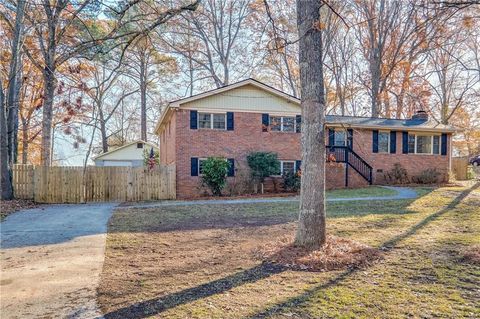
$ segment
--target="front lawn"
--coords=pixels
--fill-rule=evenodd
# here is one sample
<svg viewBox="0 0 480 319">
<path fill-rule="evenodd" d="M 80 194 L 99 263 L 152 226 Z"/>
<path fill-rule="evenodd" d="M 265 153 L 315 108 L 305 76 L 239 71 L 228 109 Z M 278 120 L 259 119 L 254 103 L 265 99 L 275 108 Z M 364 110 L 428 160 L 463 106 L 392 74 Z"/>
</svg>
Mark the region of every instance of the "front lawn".
<svg viewBox="0 0 480 319">
<path fill-rule="evenodd" d="M 320 318 L 480 318 L 480 266 L 465 258 L 464 253 L 480 242 L 480 190 L 477 185 L 473 187 L 448 187 L 436 189 L 418 189 L 421 197 L 415 200 L 336 202 L 327 204 L 327 225 L 329 233 L 358 241 L 382 249 L 384 259 L 364 269 L 324 272 L 307 272 L 287 270 L 258 261 L 252 252 L 260 245 L 280 236 L 294 233 L 298 206 L 296 202 L 226 205 L 170 206 L 144 209 L 124 208 L 116 211 L 110 221 L 105 263 L 98 292 L 98 301 L 107 318 Z"/>
<path fill-rule="evenodd" d="M 379 197 L 394 196 L 398 193 L 395 190 L 387 188 L 376 186 L 372 186 L 368 187 L 355 189 L 344 189 L 330 190 L 326 192 L 327 198 L 351 198 L 372 197 Z"/>
</svg>

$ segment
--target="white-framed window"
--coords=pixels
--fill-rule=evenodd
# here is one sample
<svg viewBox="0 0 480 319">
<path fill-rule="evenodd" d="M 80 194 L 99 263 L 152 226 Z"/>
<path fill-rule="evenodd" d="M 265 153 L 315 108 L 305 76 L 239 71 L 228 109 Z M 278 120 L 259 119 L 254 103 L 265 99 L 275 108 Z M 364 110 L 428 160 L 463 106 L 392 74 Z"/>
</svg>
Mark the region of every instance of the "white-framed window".
<svg viewBox="0 0 480 319">
<path fill-rule="evenodd" d="M 418 134 L 410 133 L 408 136 L 408 152 L 414 154 L 427 154 L 440 155 L 441 143 L 440 135 L 424 134 Z"/>
<path fill-rule="evenodd" d="M 381 153 L 389 153 L 390 151 L 390 132 L 386 131 L 379 131 L 378 134 L 378 152 Z"/>
<path fill-rule="evenodd" d="M 346 146 L 347 144 L 347 134 L 346 130 L 342 129 L 335 129 L 334 134 L 334 146 Z"/>
<path fill-rule="evenodd" d="M 280 169 L 279 176 L 281 176 L 288 172 L 292 172 L 295 173 L 296 171 L 296 162 L 294 161 L 284 160 L 286 161 L 281 160 L 283 161 L 280 161 Z"/>
<path fill-rule="evenodd" d="M 203 166 L 204 162 L 208 159 L 204 158 L 199 158 L 198 161 L 198 175 L 202 175 L 203 171 Z"/>
<path fill-rule="evenodd" d="M 226 130 L 226 114 L 224 113 L 205 113 L 199 112 L 198 115 L 198 128 L 203 129 L 209 129 Z"/>
<path fill-rule="evenodd" d="M 296 118 L 293 116 L 270 116 L 270 127 L 271 131 L 282 132 L 296 132 Z"/>
</svg>

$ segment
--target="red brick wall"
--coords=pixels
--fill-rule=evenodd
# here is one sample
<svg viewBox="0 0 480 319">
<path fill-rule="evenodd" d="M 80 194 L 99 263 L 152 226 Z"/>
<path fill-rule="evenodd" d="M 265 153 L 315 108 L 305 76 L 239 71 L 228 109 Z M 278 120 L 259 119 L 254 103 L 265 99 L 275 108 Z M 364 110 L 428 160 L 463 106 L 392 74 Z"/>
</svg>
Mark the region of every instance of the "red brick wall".
<svg viewBox="0 0 480 319">
<path fill-rule="evenodd" d="M 177 166 L 177 197 L 190 197 L 199 194 L 200 177 L 191 176 L 191 157 L 203 158 L 213 156 L 217 156 L 235 159 L 236 174 L 248 175 L 246 157 L 251 151 L 263 151 L 276 152 L 280 160 L 300 160 L 300 133 L 274 132 L 262 132 L 261 113 L 252 113 L 236 112 L 234 116 L 234 130 L 230 131 L 203 129 L 190 130 L 189 110 L 180 110 L 176 112 L 177 122 L 176 162 Z"/>
<path fill-rule="evenodd" d="M 160 143 L 160 164 L 170 164 L 175 162 L 176 156 L 176 114 L 174 113 L 170 121 L 166 124 L 165 128 L 161 132 L 159 137 Z"/>
<path fill-rule="evenodd" d="M 251 192 L 252 185 L 248 183 L 249 173 L 246 157 L 252 151 L 267 151 L 277 153 L 280 160 L 300 160 L 300 133 L 272 132 L 262 132 L 261 114 L 254 113 L 236 112 L 234 116 L 234 131 L 229 131 L 201 129 L 190 130 L 189 110 L 178 110 L 172 118 L 172 132 L 161 149 L 161 153 L 166 151 L 165 157 L 161 156 L 163 162 L 175 161 L 177 166 L 177 196 L 180 198 L 200 196 L 206 191 L 200 188 L 200 176 L 191 176 L 191 157 L 201 158 L 213 156 L 218 156 L 235 159 L 236 177 L 228 177 L 228 185 L 225 192 L 235 194 Z M 448 176 L 448 156 L 432 155 L 401 154 L 402 150 L 402 133 L 397 131 L 397 154 L 390 154 L 372 153 L 372 131 L 354 129 L 354 150 L 368 163 L 373 167 L 374 183 L 380 184 L 384 182 L 384 172 L 390 170 L 396 162 L 401 163 L 407 170 L 410 176 L 418 174 L 423 170 L 430 167 L 436 167 L 444 176 Z M 344 164 L 336 163 L 326 163 L 326 189 L 345 188 L 345 177 Z M 349 187 L 361 187 L 369 185 L 354 169 L 349 169 Z M 272 191 L 274 184 L 270 178 L 265 184 L 266 191 Z M 277 181 L 277 189 L 281 191 L 281 181 Z M 173 153 L 173 143 L 176 147 Z"/>
<path fill-rule="evenodd" d="M 396 154 L 384 153 L 372 153 L 372 147 L 373 139 L 371 130 L 361 129 L 355 129 L 353 136 L 353 150 L 363 158 L 368 163 L 373 167 L 373 184 L 382 184 L 386 182 L 384 176 L 385 172 L 390 171 L 393 167 L 395 163 L 400 163 L 407 171 L 409 177 L 415 176 L 429 168 L 436 168 L 441 174 L 441 179 L 444 181 L 448 180 L 449 160 L 449 156 L 422 154 L 402 154 L 402 132 L 398 130 L 396 137 Z M 449 133 L 447 144 L 447 155 L 449 151 L 451 135 Z"/>
</svg>

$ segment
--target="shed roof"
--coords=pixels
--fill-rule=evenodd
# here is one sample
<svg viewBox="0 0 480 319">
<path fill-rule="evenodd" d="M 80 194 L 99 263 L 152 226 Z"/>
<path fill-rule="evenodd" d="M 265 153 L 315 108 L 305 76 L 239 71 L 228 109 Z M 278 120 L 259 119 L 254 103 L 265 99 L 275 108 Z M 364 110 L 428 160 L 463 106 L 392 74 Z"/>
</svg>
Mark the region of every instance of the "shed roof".
<svg viewBox="0 0 480 319">
<path fill-rule="evenodd" d="M 137 140 L 125 144 L 112 150 L 105 152 L 93 157 L 92 160 L 100 159 L 102 157 L 108 154 L 111 154 L 123 149 L 133 144 L 138 143 L 142 143 L 150 146 L 158 150 L 159 149 L 158 146 L 152 143 L 141 140 Z"/>
</svg>

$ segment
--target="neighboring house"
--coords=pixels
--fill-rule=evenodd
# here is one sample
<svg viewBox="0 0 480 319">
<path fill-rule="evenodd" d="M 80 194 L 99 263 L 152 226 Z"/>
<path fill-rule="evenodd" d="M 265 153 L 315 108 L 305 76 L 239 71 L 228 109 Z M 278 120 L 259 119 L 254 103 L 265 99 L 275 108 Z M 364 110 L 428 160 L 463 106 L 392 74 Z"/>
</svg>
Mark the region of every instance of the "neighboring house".
<svg viewBox="0 0 480 319">
<path fill-rule="evenodd" d="M 158 146 L 154 144 L 140 140 L 136 140 L 138 141 L 131 142 L 107 152 L 100 154 L 93 158 L 96 166 L 113 166 L 136 167 L 144 166 L 144 152 L 150 152 L 152 148 L 158 152 Z"/>
<path fill-rule="evenodd" d="M 238 178 L 248 178 L 248 167 L 246 157 L 251 151 L 265 151 L 277 153 L 280 160 L 282 172 L 299 170 L 301 166 L 301 146 L 300 137 L 301 117 L 300 100 L 253 79 L 249 79 L 194 96 L 171 102 L 162 114 L 155 131 L 159 135 L 160 151 L 160 163 L 169 164 L 176 163 L 176 182 L 177 196 L 181 198 L 200 195 L 199 188 L 202 160 L 212 156 L 224 157 L 232 164 L 228 179 L 230 183 L 238 183 Z M 425 112 L 419 112 L 411 119 L 391 119 L 330 115 L 326 115 L 326 131 L 327 157 L 335 158 L 335 163 L 327 163 L 326 174 L 327 188 L 355 187 L 371 184 L 380 184 L 385 182 L 385 173 L 393 168 L 395 163 L 400 163 L 407 171 L 410 177 L 416 175 L 428 168 L 436 168 L 441 174 L 441 179 L 447 180 L 451 159 L 451 137 L 455 130 L 452 127 L 434 123 Z"/>
</svg>

